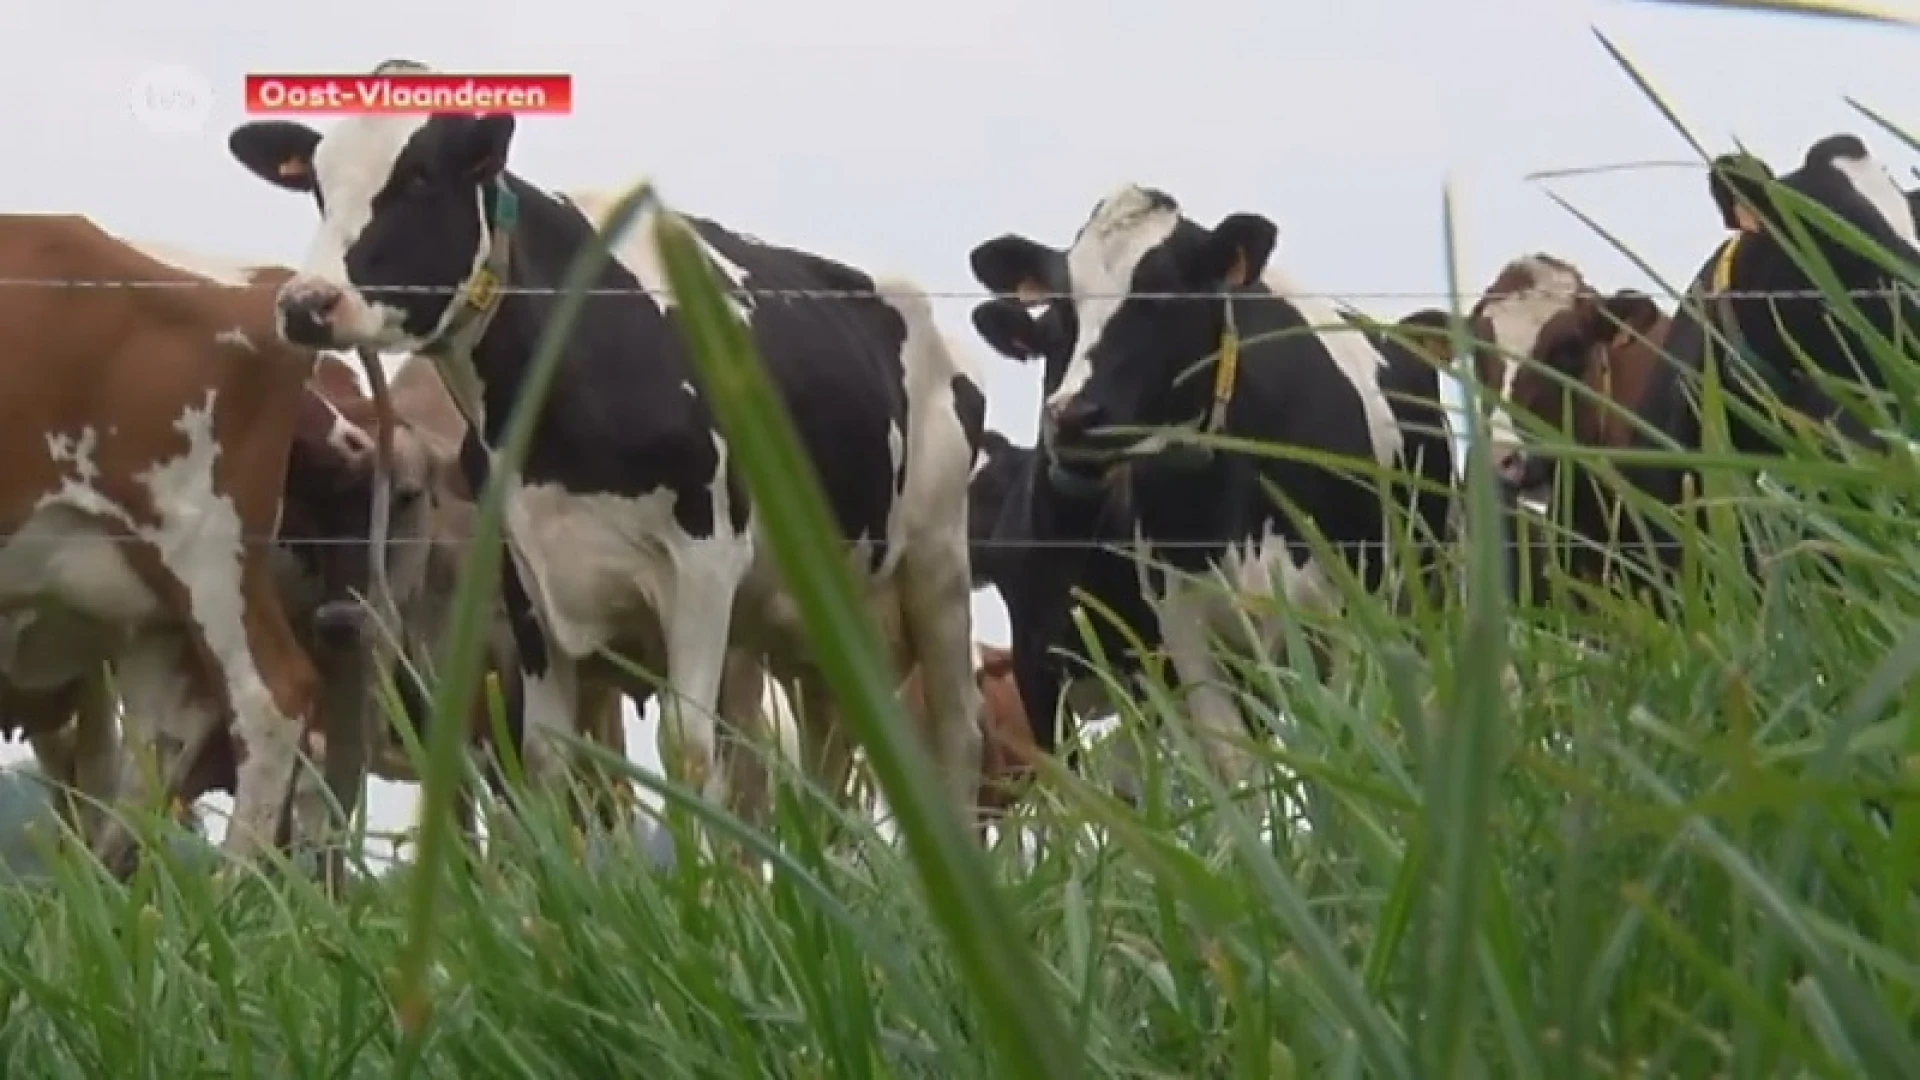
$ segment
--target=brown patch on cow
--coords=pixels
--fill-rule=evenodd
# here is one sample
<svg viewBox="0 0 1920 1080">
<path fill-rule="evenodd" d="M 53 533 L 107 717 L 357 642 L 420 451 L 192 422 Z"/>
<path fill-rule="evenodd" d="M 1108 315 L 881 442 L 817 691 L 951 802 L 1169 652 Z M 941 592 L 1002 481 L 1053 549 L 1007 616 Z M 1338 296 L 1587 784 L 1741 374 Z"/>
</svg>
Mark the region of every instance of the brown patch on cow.
<svg viewBox="0 0 1920 1080">
<path fill-rule="evenodd" d="M 982 772 L 976 804 L 986 818 L 997 818 L 1016 803 L 1023 794 L 1040 753 L 1013 674 L 1013 653 L 1009 650 L 983 644 L 979 648 L 981 662 L 976 671 L 976 683 L 981 693 Z"/>
<path fill-rule="evenodd" d="M 980 782 L 975 797 L 977 826 L 984 839 L 986 827 L 1001 817 L 1023 797 L 1040 754 L 1013 675 L 1013 655 L 1010 650 L 982 643 L 976 646 L 979 659 L 974 678 L 982 696 L 976 720 L 982 737 Z M 923 728 L 927 709 L 920 671 L 916 665 L 900 688 L 902 702 Z"/>
</svg>

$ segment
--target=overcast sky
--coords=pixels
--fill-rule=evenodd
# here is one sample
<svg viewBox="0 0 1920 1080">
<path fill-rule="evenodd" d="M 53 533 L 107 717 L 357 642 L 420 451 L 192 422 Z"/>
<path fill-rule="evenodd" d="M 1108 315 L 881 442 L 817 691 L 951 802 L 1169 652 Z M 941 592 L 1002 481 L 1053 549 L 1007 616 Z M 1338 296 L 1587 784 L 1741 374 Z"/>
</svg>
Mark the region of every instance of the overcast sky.
<svg viewBox="0 0 1920 1080">
<path fill-rule="evenodd" d="M 1297 281 L 1389 318 L 1436 302 L 1445 282 L 1440 193 L 1453 182 L 1464 286 L 1481 289 L 1504 260 L 1533 249 L 1569 257 L 1604 287 L 1650 286 L 1631 263 L 1524 177 L 1539 170 L 1689 157 L 1688 149 L 1592 36 L 1596 26 L 1637 62 L 1712 152 L 1743 143 L 1785 170 L 1815 138 L 1844 129 L 1862 134 L 1907 185 L 1918 158 L 1844 103 L 1846 95 L 1920 129 L 1920 35 L 1806 20 L 1575 0 L 1369 0 L 1340 4 L 1239 0 L 708 0 L 624 5 L 596 0 L 339 0 L 299 7 L 224 0 L 68 0 L 55 6 L 10 3 L 0 19 L 0 145 L 7 146 L 6 210 L 87 213 L 113 232 L 255 261 L 297 261 L 315 222 L 312 204 L 249 176 L 225 152 L 225 136 L 243 118 L 242 76 L 267 71 L 361 71 L 400 55 L 449 71 L 563 71 L 575 76 L 575 115 L 523 120 L 510 167 L 546 188 L 617 187 L 651 174 L 672 203 L 771 240 L 915 278 L 935 292 L 974 292 L 965 257 L 974 243 L 1011 229 L 1062 245 L 1102 193 L 1130 180 L 1167 189 L 1204 223 L 1241 209 L 1268 214 L 1282 231 L 1276 259 Z M 1698 171 L 1654 169 L 1553 182 L 1553 187 L 1671 279 L 1692 273 L 1720 232 Z M 969 299 L 937 300 L 946 329 L 975 349 L 986 375 L 992 424 L 1020 441 L 1031 440 L 1038 397 L 1034 374 L 987 355 L 968 329 Z M 374 795 L 376 829 L 409 817 L 411 796 L 385 786 Z M 975 600 L 978 637 L 1005 642 L 1004 612 L 985 594 Z M 649 767 L 655 762 L 651 727 L 632 731 L 630 750 Z M 1882 8 L 1920 15 L 1920 0 L 1884 0 Z"/>
</svg>

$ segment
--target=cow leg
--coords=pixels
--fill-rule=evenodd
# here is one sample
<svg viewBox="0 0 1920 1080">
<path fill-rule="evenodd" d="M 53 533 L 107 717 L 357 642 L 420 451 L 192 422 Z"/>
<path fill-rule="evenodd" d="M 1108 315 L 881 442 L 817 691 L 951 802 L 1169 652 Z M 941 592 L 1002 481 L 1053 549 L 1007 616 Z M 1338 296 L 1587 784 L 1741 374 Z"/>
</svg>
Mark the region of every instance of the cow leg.
<svg viewBox="0 0 1920 1080">
<path fill-rule="evenodd" d="M 727 806 L 727 776 L 716 766 L 718 749 L 716 716 L 728 654 L 733 609 L 738 586 L 752 560 L 751 540 L 721 535 L 706 540 L 683 540 L 674 546 L 672 591 L 666 633 L 667 669 L 672 692 L 661 704 L 660 759 L 679 781 L 718 805 Z"/>
<path fill-rule="evenodd" d="M 580 699 L 583 719 L 582 732 L 589 742 L 603 749 L 625 749 L 621 726 L 621 705 L 625 697 L 621 690 L 610 683 L 594 681 L 581 686 Z M 618 830 L 625 820 L 627 811 L 626 798 L 621 793 L 626 780 L 610 771 L 607 767 L 583 752 L 581 756 L 582 770 L 586 777 L 588 803 L 592 819 L 607 830 Z"/>
<path fill-rule="evenodd" d="M 523 667 L 521 674 L 526 712 L 523 743 L 523 760 L 528 786 L 537 791 L 550 792 L 566 783 L 568 759 L 561 744 L 562 740 L 576 734 L 581 696 L 579 662 L 577 658 L 544 647 L 537 667 Z M 570 798 L 569 803 L 578 821 L 579 808 Z M 528 655 L 523 645 L 522 656 Z"/>
<path fill-rule="evenodd" d="M 72 783 L 79 796 L 74 822 L 80 836 L 90 841 L 97 836 L 105 809 L 116 801 L 123 756 L 115 699 L 104 665 L 97 665 L 79 686 L 73 715 L 70 747 Z"/>
<path fill-rule="evenodd" d="M 757 658 L 741 650 L 731 650 L 724 668 L 719 698 L 719 711 L 726 730 L 721 741 L 732 811 L 745 823 L 757 829 L 765 829 L 771 817 L 769 757 L 779 753 L 778 735 L 764 709 L 768 674 Z"/>
<path fill-rule="evenodd" d="M 853 770 L 852 746 L 835 708 L 831 693 L 818 672 L 807 672 L 795 680 L 797 737 L 805 775 L 821 788 L 836 810 L 844 811 L 857 804 L 849 789 Z M 865 808 L 871 814 L 872 807 L 870 801 Z"/>
<path fill-rule="evenodd" d="M 946 535 L 924 534 L 911 543 L 899 571 L 905 625 L 913 659 L 919 664 L 926 702 L 927 745 L 963 821 L 972 816 L 980 779 L 982 736 L 978 721 L 980 694 L 975 677 L 970 605 L 971 595 L 965 529 Z"/>
<path fill-rule="evenodd" d="M 1169 574 L 1165 587 L 1161 625 L 1168 656 L 1185 690 L 1189 724 L 1199 738 L 1205 758 L 1213 772 L 1230 793 L 1246 782 L 1252 771 L 1252 760 L 1237 744 L 1245 736 L 1240 711 L 1225 689 L 1225 676 L 1213 653 L 1210 630 L 1212 609 L 1216 601 L 1207 581 L 1190 581 Z"/>
<path fill-rule="evenodd" d="M 224 622 L 197 627 L 225 686 L 234 717 L 239 752 L 233 815 L 222 846 L 227 853 L 244 859 L 275 843 L 282 832 L 284 802 L 292 790 L 293 804 L 290 839 L 296 846 L 310 839 L 327 817 L 325 782 L 317 770 L 300 766 L 300 753 L 318 697 L 318 676 L 284 616 L 263 549 L 246 553 L 239 569 L 240 634 L 235 636 Z"/>
<path fill-rule="evenodd" d="M 157 801 L 181 798 L 193 762 L 182 760 L 183 752 L 206 752 L 211 741 L 227 738 L 222 711 L 214 707 L 203 681 L 205 669 L 195 663 L 194 651 L 184 635 L 174 630 L 155 630 L 137 634 L 124 645 L 113 663 L 114 679 L 125 707 L 121 716 L 125 749 L 119 757 L 118 811 L 157 811 Z M 93 839 L 97 857 L 114 873 L 124 875 L 132 871 L 131 831 L 118 813 L 106 819 Z"/>
<path fill-rule="evenodd" d="M 47 788 L 57 819 L 64 828 L 70 830 L 84 842 L 91 834 L 83 824 L 87 802 L 77 776 L 77 724 L 62 710 L 55 725 L 30 727 L 27 736 L 42 782 Z"/>
<path fill-rule="evenodd" d="M 518 663 L 518 721 L 511 719 L 515 709 L 509 708 L 510 728 L 518 727 L 520 759 L 527 788 L 549 795 L 566 784 L 568 759 L 559 741 L 577 734 L 581 720 L 580 658 L 561 650 L 535 612 L 522 575 L 521 558 L 510 543 L 500 566 L 502 598 Z M 578 801 L 569 796 L 566 802 L 576 824 L 584 824 Z"/>
</svg>

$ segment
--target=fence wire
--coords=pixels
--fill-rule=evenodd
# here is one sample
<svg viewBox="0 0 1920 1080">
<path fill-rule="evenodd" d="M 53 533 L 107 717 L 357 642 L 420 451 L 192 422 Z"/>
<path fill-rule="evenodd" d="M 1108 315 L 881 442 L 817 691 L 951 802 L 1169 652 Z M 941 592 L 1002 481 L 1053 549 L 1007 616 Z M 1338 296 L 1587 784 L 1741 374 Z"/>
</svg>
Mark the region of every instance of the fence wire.
<svg viewBox="0 0 1920 1080">
<path fill-rule="evenodd" d="M 1097 291 L 1000 293 L 982 289 L 936 290 L 908 286 L 892 289 L 819 289 L 763 287 L 734 284 L 723 288 L 735 298 L 781 300 L 867 300 L 897 298 L 966 301 L 1007 300 L 1032 305 L 1057 301 L 1102 299 L 1201 300 L 1248 299 L 1248 294 L 1221 290 L 1165 292 L 1149 291 L 1101 292 Z M 150 290 L 204 289 L 276 291 L 282 281 L 251 282 L 243 285 L 208 279 L 79 279 L 0 277 L 0 288 L 33 288 L 87 290 Z M 1356 301 L 1430 301 L 1456 303 L 1467 309 L 1475 303 L 1540 295 L 1537 290 L 1524 289 L 1454 293 L 1431 290 L 1288 291 L 1273 298 L 1280 300 Z M 1686 294 L 1693 299 L 1827 300 L 1841 295 L 1852 299 L 1885 298 L 1914 294 L 1915 288 L 1903 285 L 1829 291 L 1817 289 L 1696 291 Z M 436 284 L 357 285 L 362 291 L 389 294 L 454 296 L 463 284 Z M 585 295 L 597 297 L 626 296 L 673 297 L 670 288 L 644 286 L 586 288 Z M 560 286 L 522 286 L 501 284 L 497 290 L 500 295 L 555 297 L 568 292 Z M 1609 295 L 1596 289 L 1593 296 Z"/>
</svg>

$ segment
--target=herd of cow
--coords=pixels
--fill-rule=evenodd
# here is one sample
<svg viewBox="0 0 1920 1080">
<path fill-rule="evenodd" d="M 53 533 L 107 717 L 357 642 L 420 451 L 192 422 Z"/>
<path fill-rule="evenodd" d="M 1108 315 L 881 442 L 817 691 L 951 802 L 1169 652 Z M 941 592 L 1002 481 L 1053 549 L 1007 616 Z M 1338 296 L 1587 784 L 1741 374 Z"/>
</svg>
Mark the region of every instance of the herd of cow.
<svg viewBox="0 0 1920 1080">
<path fill-rule="evenodd" d="M 1867 359 L 1908 301 L 1890 287 L 1920 263 L 1912 203 L 1855 136 L 1834 135 L 1781 176 L 1747 155 L 1716 159 L 1708 187 L 1728 234 L 1693 281 L 1701 300 L 1668 313 L 1644 294 L 1597 290 L 1568 262 L 1535 254 L 1511 261 L 1456 327 L 1437 309 L 1384 323 L 1315 299 L 1275 266 L 1276 225 L 1249 211 L 1203 226 L 1166 193 L 1128 184 L 1101 198 L 1064 250 L 1012 234 L 976 246 L 974 330 L 998 353 L 1043 367 L 1042 446 L 1022 449 L 990 429 L 977 372 L 915 287 L 686 217 L 790 411 L 952 803 L 970 817 L 1011 797 L 991 781 L 1060 744 L 1057 716 L 1100 709 L 1102 686 L 1074 669 L 1073 589 L 1131 626 L 1133 638 L 1093 618 L 1102 649 L 1127 679 L 1164 654 L 1211 767 L 1229 784 L 1249 775 L 1238 690 L 1217 650 L 1270 657 L 1285 646 L 1286 612 L 1338 609 L 1342 577 L 1379 590 L 1402 568 L 1440 588 L 1443 549 L 1458 541 L 1455 462 L 1439 384 L 1456 357 L 1485 390 L 1485 433 L 1501 486 L 1516 497 L 1586 465 L 1533 450 L 1553 430 L 1590 445 L 1700 444 L 1691 376 L 1719 356 L 1736 397 L 1773 400 L 1864 445 L 1879 441 L 1798 358 L 1870 387 L 1884 381 Z M 375 666 L 391 664 L 414 723 L 427 722 L 430 658 L 446 635 L 480 492 L 573 258 L 605 227 L 613 199 L 547 191 L 509 169 L 511 115 L 349 117 L 322 134 L 293 121 L 247 122 L 228 141 L 237 162 L 272 185 L 310 197 L 320 221 L 304 268 L 235 267 L 110 236 L 82 216 L 0 217 L 0 370 L 6 542 L 0 549 L 0 718 L 77 797 L 65 811 L 112 866 L 131 865 L 134 844 L 103 806 L 161 804 L 228 789 L 236 801 L 224 845 L 238 856 L 317 837 L 353 768 L 408 778 L 408 757 L 367 690 Z M 801 766 L 829 791 L 847 791 L 853 752 L 683 341 L 654 237 L 665 212 L 652 208 L 614 246 L 565 348 L 528 453 L 505 482 L 507 551 L 486 652 L 530 786 L 549 791 L 578 771 L 564 735 L 622 746 L 621 703 L 661 696 L 661 761 L 682 781 L 751 818 L 766 812 L 764 764 L 739 741 L 760 739 L 767 679 L 792 689 Z M 1674 546 L 1608 509 L 1610 484 L 1575 482 L 1568 527 L 1594 544 L 1574 551 L 1570 573 L 1595 574 L 1594 554 L 1640 551 L 1656 573 Z M 1012 648 L 986 651 L 972 640 L 970 594 L 991 584 L 1006 601 Z M 379 408 L 339 351 L 408 352 Z M 1859 319 L 1833 320 L 1804 261 L 1810 250 L 1858 300 Z M 1671 505 L 1684 498 L 1682 468 L 1633 464 L 1618 476 Z M 1820 207 L 1884 249 L 1824 237 L 1787 244 Z M 372 619 L 355 596 L 384 571 L 398 625 Z M 484 700 L 471 721 L 474 749 L 489 750 L 495 732 Z M 1767 433 L 1734 417 L 1734 444 L 1765 453 Z M 1231 451 L 1226 439 L 1305 451 L 1291 456 Z"/>
</svg>

